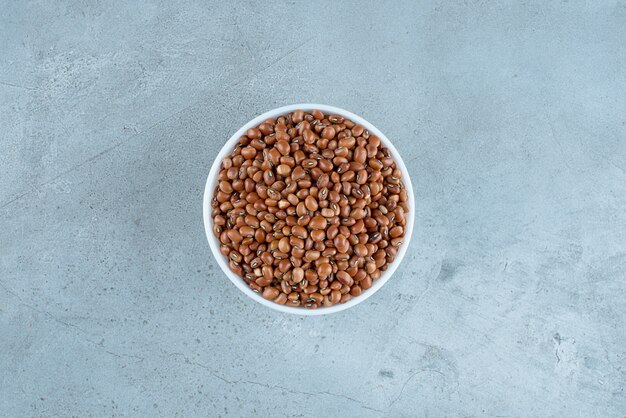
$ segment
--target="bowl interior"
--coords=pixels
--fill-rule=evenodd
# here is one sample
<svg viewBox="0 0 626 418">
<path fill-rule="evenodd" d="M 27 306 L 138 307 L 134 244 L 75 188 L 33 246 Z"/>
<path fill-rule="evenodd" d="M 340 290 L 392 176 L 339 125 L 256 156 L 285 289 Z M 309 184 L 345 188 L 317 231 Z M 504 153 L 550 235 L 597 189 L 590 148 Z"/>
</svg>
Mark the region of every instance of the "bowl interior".
<svg viewBox="0 0 626 418">
<path fill-rule="evenodd" d="M 362 302 L 374 294 L 388 281 L 404 258 L 409 245 L 413 229 L 415 207 L 413 191 L 408 171 L 399 153 L 386 136 L 370 123 L 359 116 L 345 110 L 331 106 L 316 104 L 296 104 L 278 108 L 260 115 L 244 125 L 227 141 L 216 157 L 208 176 L 204 192 L 203 207 L 203 214 L 205 231 L 211 250 L 223 272 L 241 291 L 254 300 L 270 308 L 283 312 L 302 315 L 320 315 L 342 311 Z M 249 288 L 243 279 L 230 270 L 225 257 L 219 252 L 219 241 L 212 233 L 213 223 L 211 215 L 211 201 L 218 179 L 221 162 L 231 153 L 240 137 L 250 128 L 255 127 L 267 119 L 287 114 L 298 109 L 309 111 L 318 109 L 327 114 L 332 113 L 341 115 L 364 127 L 380 138 L 382 143 L 390 150 L 395 161 L 402 174 L 402 181 L 407 191 L 409 211 L 405 231 L 405 239 L 397 254 L 395 259 L 374 283 L 371 288 L 365 291 L 359 296 L 354 298 L 343 304 L 339 304 L 328 307 L 322 307 L 315 309 L 310 309 L 280 305 L 265 299 L 260 295 Z"/>
</svg>

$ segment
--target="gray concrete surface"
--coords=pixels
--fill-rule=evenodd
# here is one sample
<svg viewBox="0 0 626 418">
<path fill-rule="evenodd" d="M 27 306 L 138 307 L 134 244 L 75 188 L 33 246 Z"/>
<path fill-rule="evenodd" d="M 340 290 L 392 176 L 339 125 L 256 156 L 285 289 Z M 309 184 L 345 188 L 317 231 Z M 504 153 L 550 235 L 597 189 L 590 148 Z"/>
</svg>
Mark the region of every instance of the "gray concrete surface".
<svg viewBox="0 0 626 418">
<path fill-rule="evenodd" d="M 626 416 L 626 1 L 435 2 L 281 2 L 260 4 L 240 0 L 231 2 L 1 2 L 0 21 L 0 416 L 303 416 L 474 416 Z M 417 198 L 416 227 L 409 255 L 394 277 L 378 294 L 354 309 L 329 317 L 303 318 L 278 314 L 246 299 L 219 271 L 203 235 L 201 196 L 206 174 L 222 143 L 243 123 L 267 109 L 296 102 L 319 102 L 344 107 L 369 119 L 391 138 L 409 163 Z"/>
</svg>

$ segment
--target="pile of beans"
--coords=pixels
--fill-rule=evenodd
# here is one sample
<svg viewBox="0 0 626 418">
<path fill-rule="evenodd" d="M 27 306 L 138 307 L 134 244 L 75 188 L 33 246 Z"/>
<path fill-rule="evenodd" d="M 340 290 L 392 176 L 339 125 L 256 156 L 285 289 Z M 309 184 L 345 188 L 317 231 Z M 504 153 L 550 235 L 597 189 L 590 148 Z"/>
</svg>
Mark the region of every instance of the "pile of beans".
<svg viewBox="0 0 626 418">
<path fill-rule="evenodd" d="M 220 251 L 228 260 L 229 268 L 241 277 L 251 289 L 278 304 L 295 307 L 318 308 L 346 302 L 369 288 L 394 259 L 403 241 L 408 210 L 407 193 L 401 179 L 401 174 L 387 147 L 364 127 L 336 114 L 327 115 L 319 110 L 308 112 L 297 110 L 287 115 L 265 121 L 242 136 L 230 156 L 223 160 L 212 204 L 213 232 L 220 242 Z"/>
</svg>

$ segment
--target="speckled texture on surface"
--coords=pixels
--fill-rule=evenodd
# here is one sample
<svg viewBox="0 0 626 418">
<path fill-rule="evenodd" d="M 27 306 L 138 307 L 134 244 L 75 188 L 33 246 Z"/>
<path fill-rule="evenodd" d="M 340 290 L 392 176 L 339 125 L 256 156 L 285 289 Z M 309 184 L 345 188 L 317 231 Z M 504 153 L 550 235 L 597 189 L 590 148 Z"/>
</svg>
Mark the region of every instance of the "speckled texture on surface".
<svg viewBox="0 0 626 418">
<path fill-rule="evenodd" d="M 625 1 L 569 2 L 553 2 L 294 2 L 257 4 L 253 2 L 2 2 L 0 17 L 0 416 L 359 416 L 626 416 L 626 5 Z M 332 316 L 304 318 L 276 313 L 246 299 L 217 268 L 203 234 L 201 199 L 206 174 L 222 143 L 243 123 L 267 109 L 296 102 L 328 103 L 360 114 L 388 134 L 409 165 L 417 199 L 416 226 L 409 254 L 393 279 L 372 298 L 350 310 Z"/>
</svg>

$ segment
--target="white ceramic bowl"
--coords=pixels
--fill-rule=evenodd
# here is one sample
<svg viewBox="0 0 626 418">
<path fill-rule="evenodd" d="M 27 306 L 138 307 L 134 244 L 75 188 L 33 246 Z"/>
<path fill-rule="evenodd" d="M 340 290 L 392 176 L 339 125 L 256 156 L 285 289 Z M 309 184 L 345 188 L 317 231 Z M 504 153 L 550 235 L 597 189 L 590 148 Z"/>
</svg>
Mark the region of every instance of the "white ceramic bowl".
<svg viewBox="0 0 626 418">
<path fill-rule="evenodd" d="M 250 298 L 259 303 L 272 309 L 291 314 L 308 315 L 320 315 L 338 312 L 354 306 L 366 300 L 379 290 L 391 277 L 405 256 L 413 230 L 415 207 L 413 191 L 408 171 L 399 153 L 386 136 L 370 123 L 361 117 L 342 109 L 331 106 L 318 104 L 295 104 L 274 109 L 255 118 L 244 125 L 227 141 L 215 159 L 209 173 L 205 188 L 203 203 L 203 213 L 205 232 L 212 252 L 222 270 L 235 286 Z M 228 266 L 227 259 L 219 250 L 219 240 L 212 234 L 213 222 L 211 215 L 211 200 L 218 182 L 218 176 L 222 160 L 231 153 L 240 137 L 245 134 L 248 129 L 257 126 L 268 118 L 276 118 L 298 109 L 309 111 L 318 109 L 327 114 L 339 114 L 363 126 L 381 139 L 382 144 L 390 149 L 397 166 L 401 170 L 403 183 L 407 191 L 409 210 L 405 231 L 405 239 L 397 254 L 396 258 L 373 284 L 371 288 L 346 303 L 314 309 L 310 309 L 280 305 L 265 299 L 259 294 L 251 290 L 241 277 L 232 272 Z"/>
</svg>

